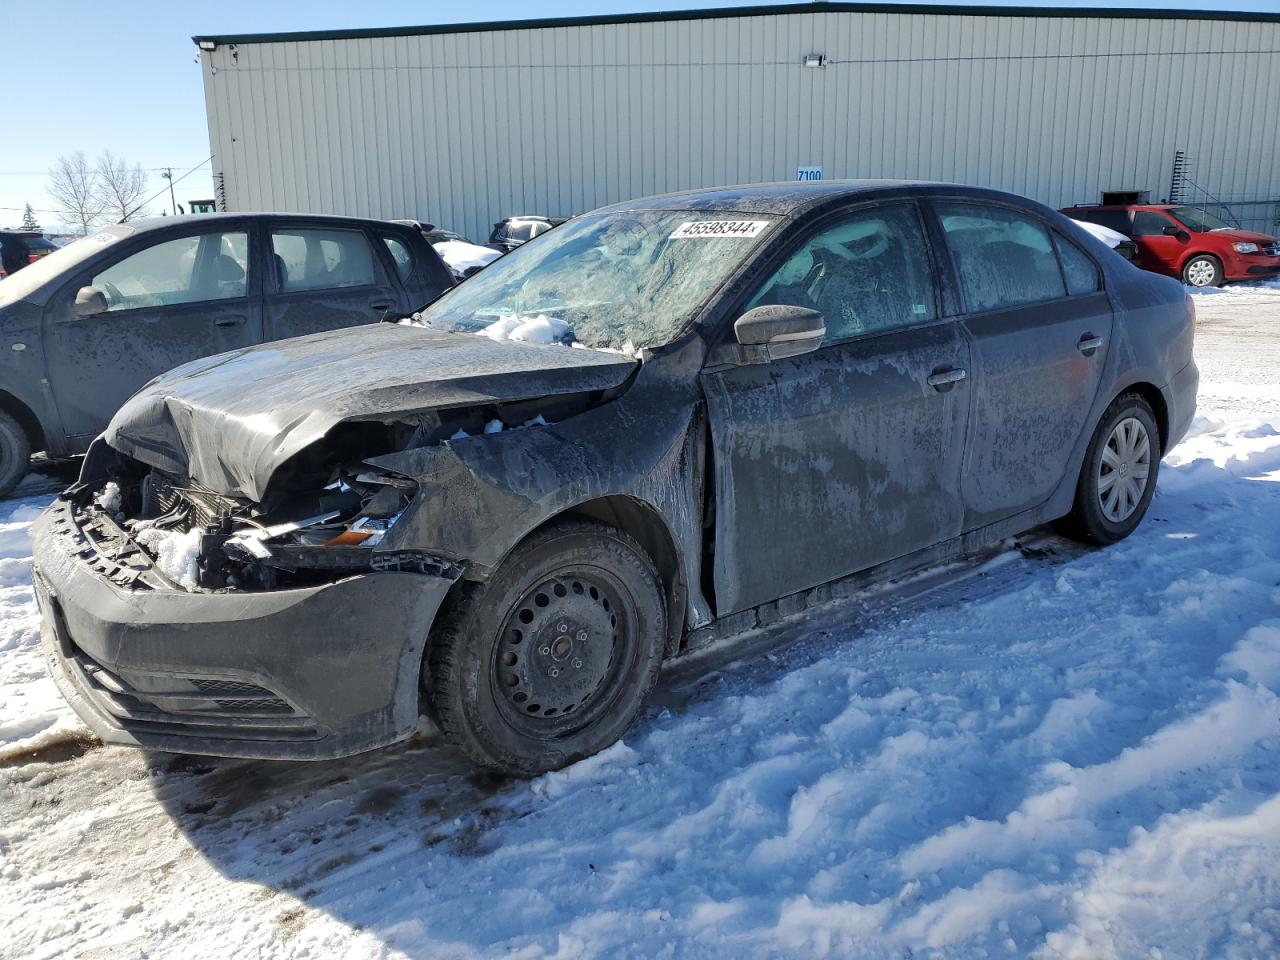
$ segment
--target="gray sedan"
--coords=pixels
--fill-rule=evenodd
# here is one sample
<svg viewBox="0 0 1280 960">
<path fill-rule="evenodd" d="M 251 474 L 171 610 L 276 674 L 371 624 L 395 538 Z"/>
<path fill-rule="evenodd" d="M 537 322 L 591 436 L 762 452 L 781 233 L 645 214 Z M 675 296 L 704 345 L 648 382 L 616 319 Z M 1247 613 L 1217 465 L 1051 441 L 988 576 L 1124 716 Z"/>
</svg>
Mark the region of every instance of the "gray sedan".
<svg viewBox="0 0 1280 960">
<path fill-rule="evenodd" d="M 388 311 L 406 312 L 452 286 L 452 275 L 417 230 L 385 221 L 284 214 L 212 214 L 148 219 L 110 226 L 43 257 L 0 284 L 0 483 L 0 494 L 6 493 L 26 474 L 29 452 L 41 449 L 56 457 L 83 453 L 127 397 L 152 377 L 189 360 L 236 348 L 311 332 L 376 322 Z"/>
<path fill-rule="evenodd" d="M 127 403 L 89 453 L 80 479 L 35 525 L 35 580 L 56 677 L 73 705 L 105 740 L 156 749 L 252 757 L 326 759 L 406 738 L 426 712 L 475 763 L 522 776 L 556 768 L 613 743 L 638 714 L 664 660 L 851 593 L 870 580 L 957 555 L 1051 520 L 1067 535 L 1101 546 L 1131 534 L 1150 505 L 1162 456 L 1185 434 L 1196 404 L 1192 305 L 1178 282 L 1139 271 L 1059 213 L 1011 194 L 953 185 L 868 181 L 732 187 L 638 200 L 587 213 L 519 248 L 403 323 L 319 334 L 192 363 L 156 380 Z"/>
</svg>

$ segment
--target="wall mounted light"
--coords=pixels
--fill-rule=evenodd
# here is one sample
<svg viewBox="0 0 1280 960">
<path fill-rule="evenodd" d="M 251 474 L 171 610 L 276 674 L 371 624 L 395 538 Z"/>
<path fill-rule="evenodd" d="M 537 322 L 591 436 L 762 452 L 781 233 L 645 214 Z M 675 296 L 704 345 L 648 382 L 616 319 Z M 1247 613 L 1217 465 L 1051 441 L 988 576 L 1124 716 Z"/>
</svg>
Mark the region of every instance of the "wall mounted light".
<svg viewBox="0 0 1280 960">
<path fill-rule="evenodd" d="M 822 54 L 813 53 L 805 56 L 802 62 L 804 67 L 811 68 L 818 68 L 827 66 L 827 57 Z"/>
</svg>

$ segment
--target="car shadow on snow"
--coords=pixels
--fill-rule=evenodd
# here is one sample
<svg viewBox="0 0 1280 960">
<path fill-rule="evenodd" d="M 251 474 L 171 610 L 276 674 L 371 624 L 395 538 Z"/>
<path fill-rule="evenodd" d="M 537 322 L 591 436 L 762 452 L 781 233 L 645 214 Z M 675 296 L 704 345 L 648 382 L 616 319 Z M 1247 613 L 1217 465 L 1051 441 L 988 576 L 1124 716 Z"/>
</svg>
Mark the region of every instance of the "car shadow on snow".
<svg viewBox="0 0 1280 960">
<path fill-rule="evenodd" d="M 838 938 L 844 928 L 814 911 L 789 928 L 788 911 L 826 900 L 843 916 L 864 907 L 886 911 L 865 933 L 908 951 L 927 946 L 953 895 L 962 910 L 967 892 L 999 888 L 984 924 L 1004 923 L 998 942 L 1027 953 L 1072 919 L 1070 897 L 1033 893 L 1086 884 L 1107 851 L 1124 851 L 1170 813 L 1195 810 L 1234 790 L 1253 796 L 1279 789 L 1265 729 L 1232 745 L 1229 721 L 1271 701 L 1223 671 L 1224 658 L 1250 627 L 1272 617 L 1280 560 L 1274 528 L 1280 485 L 1261 478 L 1280 469 L 1280 446 L 1260 432 L 1249 455 L 1182 463 L 1163 478 L 1148 520 L 1129 541 L 1093 552 L 1040 529 L 958 563 L 936 567 L 671 666 L 624 746 L 532 782 L 477 775 L 432 729 L 384 750 L 326 763 L 245 762 L 155 754 L 147 759 L 154 795 L 194 847 L 225 877 L 261 885 L 412 954 L 443 945 L 462 957 L 533 944 L 552 954 L 567 933 L 615 945 L 681 941 L 718 925 L 732 938 L 705 952 L 752 954 L 758 936 L 782 937 L 783 953 L 808 953 L 810 921 Z M 295 905 L 276 919 L 290 931 L 305 927 L 309 913 Z M 1053 812 L 1072 791 L 1083 798 L 1071 821 Z M 665 924 L 659 935 L 638 924 Z"/>
<path fill-rule="evenodd" d="M 156 798 L 194 846 L 224 875 L 290 895 L 361 930 L 389 929 L 422 913 L 416 898 L 354 896 L 354 891 L 425 878 L 424 856 L 479 860 L 499 851 L 503 826 L 534 814 L 557 792 L 541 781 L 512 780 L 477 771 L 424 722 L 424 729 L 405 743 L 345 759 L 323 762 L 248 761 L 153 753 L 146 760 Z M 855 600 L 825 606 L 725 645 L 682 658 L 666 670 L 632 735 L 640 733 L 656 719 L 677 716 L 722 694 L 726 686 L 751 687 L 822 659 L 835 643 L 847 643 L 888 613 L 896 620 L 1020 581 L 1038 569 L 1072 560 L 1085 549 L 1039 529 L 963 560 L 937 566 L 870 589 Z M 447 924 L 452 937 L 469 928 L 475 949 L 485 952 L 497 935 L 489 920 L 476 926 L 464 921 Z M 573 777 L 574 768 L 549 778 Z"/>
</svg>

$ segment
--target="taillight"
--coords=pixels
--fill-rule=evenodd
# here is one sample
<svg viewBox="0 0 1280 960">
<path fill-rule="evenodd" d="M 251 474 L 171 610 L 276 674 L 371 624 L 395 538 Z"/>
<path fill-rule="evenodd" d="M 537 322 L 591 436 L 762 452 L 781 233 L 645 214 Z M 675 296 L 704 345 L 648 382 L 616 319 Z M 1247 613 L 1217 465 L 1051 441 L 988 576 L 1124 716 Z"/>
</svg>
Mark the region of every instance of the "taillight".
<svg viewBox="0 0 1280 960">
<path fill-rule="evenodd" d="M 28 264 L 32 264 L 36 263 L 39 258 L 37 254 L 29 253 L 28 258 Z"/>
</svg>

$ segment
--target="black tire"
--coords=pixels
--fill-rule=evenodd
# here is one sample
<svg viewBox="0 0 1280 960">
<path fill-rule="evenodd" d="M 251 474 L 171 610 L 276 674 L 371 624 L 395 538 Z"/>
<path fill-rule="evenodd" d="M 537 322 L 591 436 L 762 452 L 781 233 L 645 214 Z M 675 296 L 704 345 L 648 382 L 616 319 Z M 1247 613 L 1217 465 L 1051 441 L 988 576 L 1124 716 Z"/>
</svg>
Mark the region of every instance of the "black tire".
<svg viewBox="0 0 1280 960">
<path fill-rule="evenodd" d="M 632 537 L 604 524 L 576 519 L 556 523 L 522 542 L 484 584 L 465 584 L 430 639 L 423 684 L 430 712 L 448 739 L 479 766 L 524 778 L 557 769 L 601 750 L 618 740 L 637 716 L 658 675 L 666 638 L 666 603 L 661 581 L 652 560 Z"/>
<path fill-rule="evenodd" d="M 1143 519 L 1156 487 L 1162 450 L 1161 437 L 1155 415 L 1149 403 L 1137 393 L 1126 393 L 1115 399 L 1104 413 L 1086 452 L 1071 512 L 1053 524 L 1059 533 L 1079 541 L 1096 545 L 1109 545 L 1127 537 Z M 1126 457 L 1125 473 L 1104 468 L 1103 461 L 1118 426 L 1130 420 L 1137 420 L 1144 430 L 1148 444 L 1145 484 L 1131 513 L 1118 520 L 1107 516 L 1104 497 L 1099 491 L 1101 485 L 1114 471 L 1117 477 L 1126 476 L 1131 467 Z M 1116 447 L 1110 447 L 1110 455 L 1114 456 Z"/>
<path fill-rule="evenodd" d="M 0 411 L 0 496 L 8 495 L 28 471 L 31 451 L 30 441 L 24 429 L 11 415 L 4 411 Z"/>
<path fill-rule="evenodd" d="M 1187 260 L 1182 269 L 1182 282 L 1187 285 L 1198 287 L 1221 287 L 1224 281 L 1224 271 L 1221 261 L 1216 257 L 1210 254 L 1197 254 Z M 1211 275 L 1203 269 L 1206 264 L 1213 269 Z"/>
</svg>

